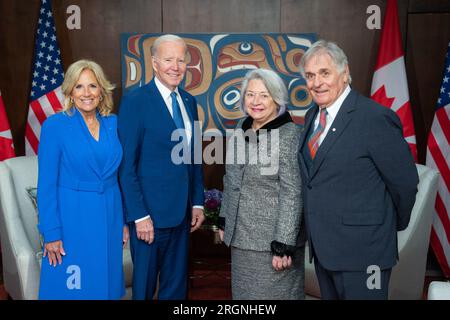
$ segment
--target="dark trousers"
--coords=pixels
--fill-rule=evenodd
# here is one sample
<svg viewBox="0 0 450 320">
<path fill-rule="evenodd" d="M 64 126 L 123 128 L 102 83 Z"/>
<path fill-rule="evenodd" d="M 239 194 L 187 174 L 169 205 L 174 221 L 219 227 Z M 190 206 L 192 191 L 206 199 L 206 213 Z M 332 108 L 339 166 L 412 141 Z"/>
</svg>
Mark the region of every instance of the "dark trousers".
<svg viewBox="0 0 450 320">
<path fill-rule="evenodd" d="M 170 228 L 155 228 L 155 233 L 154 240 L 150 245 L 141 240 L 137 239 L 135 225 L 132 223 L 130 227 L 130 240 L 131 252 L 134 266 L 133 273 L 133 300 L 148 300 L 153 299 L 159 275 L 159 279 L 158 300 L 182 300 L 186 299 L 187 293 L 188 248 L 188 240 L 190 227 L 190 223 L 186 217 L 180 225 Z"/>
<path fill-rule="evenodd" d="M 325 269 L 315 256 L 314 260 L 315 268 L 319 283 L 322 299 L 327 300 L 387 300 L 389 291 L 388 289 L 391 272 L 391 269 L 380 270 L 379 275 L 379 281 L 375 288 L 370 289 L 371 283 L 373 286 L 373 277 L 378 275 L 378 274 L 368 273 L 365 271 L 332 271 Z"/>
</svg>

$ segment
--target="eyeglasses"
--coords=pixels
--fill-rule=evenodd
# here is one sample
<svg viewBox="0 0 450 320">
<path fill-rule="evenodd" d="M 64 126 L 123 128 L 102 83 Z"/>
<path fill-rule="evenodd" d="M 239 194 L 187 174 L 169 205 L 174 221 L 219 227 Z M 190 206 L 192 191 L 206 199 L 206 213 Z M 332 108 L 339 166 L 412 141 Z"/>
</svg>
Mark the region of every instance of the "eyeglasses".
<svg viewBox="0 0 450 320">
<path fill-rule="evenodd" d="M 266 100 L 271 99 L 271 95 L 269 93 L 265 92 L 252 92 L 250 91 L 245 93 L 245 98 L 248 99 L 253 99 L 257 97 L 259 97 L 260 100 Z"/>
</svg>

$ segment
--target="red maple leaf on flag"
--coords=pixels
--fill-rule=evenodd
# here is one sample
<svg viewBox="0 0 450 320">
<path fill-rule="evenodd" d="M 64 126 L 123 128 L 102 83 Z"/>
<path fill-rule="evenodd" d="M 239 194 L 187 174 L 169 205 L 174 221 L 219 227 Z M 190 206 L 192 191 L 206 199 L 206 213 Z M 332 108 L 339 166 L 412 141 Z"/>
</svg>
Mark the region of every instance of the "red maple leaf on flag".
<svg viewBox="0 0 450 320">
<path fill-rule="evenodd" d="M 11 134 L 10 127 L 3 102 L 0 91 L 0 161 L 13 157 L 15 157 L 15 153 L 14 149 L 12 136 Z"/>
<path fill-rule="evenodd" d="M 386 107 L 391 108 L 395 99 L 395 97 L 389 98 L 391 97 L 387 97 L 386 90 L 384 85 L 383 85 L 372 95 L 372 99 L 376 101 L 382 105 Z"/>
<path fill-rule="evenodd" d="M 415 161 L 417 162 L 417 152 L 416 139 L 412 111 L 410 103 L 404 58 L 404 54 L 402 46 L 398 15 L 397 0 L 388 0 L 385 15 L 377 61 L 372 83 L 371 94 L 372 99 L 396 112 L 403 126 L 403 134 L 405 139 L 408 143 Z"/>
</svg>

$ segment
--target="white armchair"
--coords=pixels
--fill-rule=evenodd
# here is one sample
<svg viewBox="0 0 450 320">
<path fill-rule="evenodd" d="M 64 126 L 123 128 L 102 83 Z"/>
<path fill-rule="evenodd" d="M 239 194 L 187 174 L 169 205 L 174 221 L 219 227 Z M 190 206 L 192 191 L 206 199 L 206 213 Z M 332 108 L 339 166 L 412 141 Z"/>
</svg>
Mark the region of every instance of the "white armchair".
<svg viewBox="0 0 450 320">
<path fill-rule="evenodd" d="M 4 286 L 10 297 L 16 300 L 32 300 L 37 299 L 38 295 L 40 272 L 40 248 L 39 233 L 37 227 L 37 213 L 29 196 L 26 189 L 37 185 L 37 173 L 38 169 L 36 156 L 29 157 L 17 157 L 0 162 L 0 229 L 3 269 Z M 131 298 L 132 265 L 129 247 L 124 252 L 124 263 L 125 281 L 127 292 L 126 298 Z"/>
<path fill-rule="evenodd" d="M 428 300 L 450 300 L 450 282 L 438 281 L 432 281 L 429 286 L 428 291 Z"/>
<path fill-rule="evenodd" d="M 435 202 L 439 175 L 437 171 L 428 167 L 417 164 L 419 179 L 418 191 L 408 227 L 404 230 L 398 233 L 398 239 L 399 261 L 392 271 L 389 288 L 389 300 L 415 300 L 422 299 L 425 276 L 427 256 L 433 215 L 433 210 Z M 308 299 L 320 299 L 320 291 L 316 273 L 315 275 L 314 264 L 309 263 L 309 253 L 306 249 L 305 258 L 305 292 Z"/>
</svg>

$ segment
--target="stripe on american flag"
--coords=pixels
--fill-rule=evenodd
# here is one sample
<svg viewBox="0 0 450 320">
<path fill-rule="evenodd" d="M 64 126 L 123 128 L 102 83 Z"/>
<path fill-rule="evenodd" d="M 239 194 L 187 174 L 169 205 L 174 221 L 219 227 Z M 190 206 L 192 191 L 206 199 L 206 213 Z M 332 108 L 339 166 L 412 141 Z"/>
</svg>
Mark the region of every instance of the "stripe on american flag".
<svg viewBox="0 0 450 320">
<path fill-rule="evenodd" d="M 26 155 L 30 155 L 37 154 L 37 150 L 39 141 L 38 140 L 36 136 L 30 127 L 29 123 L 27 123 L 26 128 L 25 148 Z"/>
<path fill-rule="evenodd" d="M 26 154 L 37 154 L 38 147 L 39 141 L 37 137 L 40 137 L 41 127 L 44 121 L 50 116 L 58 111 L 62 109 L 61 101 L 63 101 L 63 96 L 61 91 L 61 87 L 58 88 L 50 92 L 36 100 L 32 101 L 30 104 L 26 129 Z"/>
<path fill-rule="evenodd" d="M 56 32 L 51 5 L 51 1 L 45 0 L 41 0 L 41 4 L 34 50 L 34 57 L 32 87 L 30 94 L 30 100 L 25 137 L 25 149 L 26 155 L 33 155 L 37 154 L 41 127 L 44 121 L 50 116 L 61 109 L 64 98 L 60 88 L 63 81 L 63 72 L 61 64 L 60 51 L 57 41 Z"/>
<path fill-rule="evenodd" d="M 444 68 L 444 73 L 431 130 L 428 139 L 426 165 L 439 171 L 440 175 L 438 185 L 438 189 L 435 202 L 434 213 L 430 242 L 437 259 L 445 276 L 450 279 L 450 167 L 449 163 L 450 159 L 450 42 L 448 45 Z"/>
<path fill-rule="evenodd" d="M 443 229 L 443 233 L 441 234 L 445 234 L 447 239 L 447 245 L 450 241 L 450 220 L 446 219 L 445 218 L 445 205 L 442 200 L 439 193 L 438 192 L 436 199 L 435 209 L 439 217 L 439 221 L 442 223 Z"/>
<path fill-rule="evenodd" d="M 450 198 L 449 194 L 450 186 L 450 171 L 448 162 L 450 157 L 449 136 L 450 127 L 449 118 L 450 104 L 446 106 L 439 108 L 436 113 L 428 140 L 427 159 L 426 166 L 436 169 L 440 172 L 440 176 L 434 211 L 435 210 L 430 241 L 434 252 L 445 276 L 450 278 L 450 219 L 449 215 L 450 209 Z"/>
</svg>

